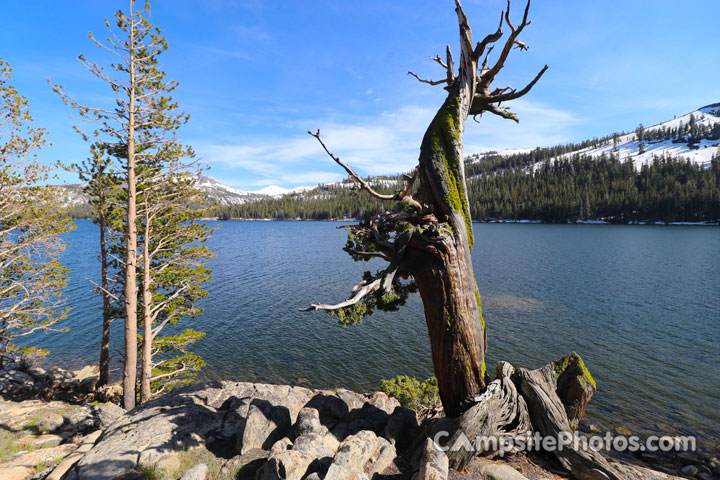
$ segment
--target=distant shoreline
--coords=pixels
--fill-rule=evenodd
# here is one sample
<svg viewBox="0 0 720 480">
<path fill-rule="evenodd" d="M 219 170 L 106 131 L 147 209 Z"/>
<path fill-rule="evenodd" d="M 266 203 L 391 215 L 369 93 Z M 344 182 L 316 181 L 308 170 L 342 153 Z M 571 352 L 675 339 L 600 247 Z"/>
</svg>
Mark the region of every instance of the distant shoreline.
<svg viewBox="0 0 720 480">
<path fill-rule="evenodd" d="M 603 220 L 582 220 L 573 222 L 559 223 L 544 222 L 540 220 L 535 220 L 520 219 L 516 220 L 473 220 L 473 223 L 484 224 L 535 224 L 558 225 L 653 225 L 664 226 L 668 225 L 683 226 L 718 226 L 720 223 L 714 222 L 642 222 L 615 223 Z M 235 218 L 221 219 L 218 217 L 207 217 L 199 219 L 205 221 L 250 221 L 259 222 L 282 221 L 298 221 L 307 222 L 311 221 L 322 222 L 358 222 L 358 219 L 350 218 L 310 219 L 303 219 L 299 218 L 293 219 L 261 218 Z"/>
</svg>

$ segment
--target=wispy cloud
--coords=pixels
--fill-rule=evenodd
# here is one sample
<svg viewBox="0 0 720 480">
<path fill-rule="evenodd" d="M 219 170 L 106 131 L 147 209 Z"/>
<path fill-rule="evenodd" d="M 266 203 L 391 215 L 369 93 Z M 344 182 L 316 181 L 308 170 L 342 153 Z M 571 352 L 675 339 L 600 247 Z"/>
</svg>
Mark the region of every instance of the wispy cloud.
<svg viewBox="0 0 720 480">
<path fill-rule="evenodd" d="M 245 60 L 251 61 L 255 61 L 255 58 L 249 54 L 245 52 L 236 50 L 231 50 L 227 49 L 208 46 L 200 47 L 199 46 L 198 50 L 207 55 L 226 57 Z"/>
<path fill-rule="evenodd" d="M 272 37 L 268 33 L 258 26 L 255 26 L 239 24 L 231 27 L 234 32 L 239 36 L 243 38 L 257 40 L 268 40 Z"/>
<path fill-rule="evenodd" d="M 344 172 L 328 158 L 316 140 L 308 135 L 298 134 L 290 137 L 256 138 L 239 139 L 230 144 L 197 145 L 197 150 L 207 163 L 213 165 L 236 185 L 295 185 L 324 183 L 337 180 L 344 176 Z M 434 108 L 409 105 L 393 111 L 352 123 L 327 122 L 312 120 L 297 123 L 308 125 L 320 125 L 323 140 L 333 152 L 363 175 L 393 174 L 410 170 L 416 164 L 422 137 L 435 112 Z M 567 112 L 533 102 L 515 101 L 513 109 L 521 119 L 520 125 L 486 114 L 479 126 L 470 120 L 466 126 L 465 152 L 470 153 L 493 149 L 545 146 L 567 141 L 570 136 L 570 128 L 579 121 Z"/>
<path fill-rule="evenodd" d="M 572 137 L 572 129 L 582 121 L 569 112 L 541 103 L 519 99 L 510 104 L 510 110 L 517 114 L 520 123 L 515 123 L 487 113 L 480 119 L 480 125 L 469 119 L 466 127 L 465 140 L 465 152 L 469 153 L 510 148 L 531 148 L 539 146 L 545 147 L 568 142 Z"/>
</svg>

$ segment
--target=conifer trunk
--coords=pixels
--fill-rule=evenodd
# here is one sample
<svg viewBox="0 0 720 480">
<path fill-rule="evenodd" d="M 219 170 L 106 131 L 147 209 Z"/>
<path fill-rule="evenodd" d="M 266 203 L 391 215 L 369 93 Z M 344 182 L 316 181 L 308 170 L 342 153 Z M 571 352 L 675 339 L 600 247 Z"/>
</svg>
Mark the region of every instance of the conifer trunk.
<svg viewBox="0 0 720 480">
<path fill-rule="evenodd" d="M 446 415 L 453 417 L 461 414 L 472 398 L 481 393 L 486 387 L 485 372 L 486 334 L 471 256 L 473 235 L 466 190 L 462 143 L 465 123 L 474 93 L 474 73 L 476 66 L 470 58 L 470 65 L 460 64 L 458 78 L 449 91 L 447 98 L 428 128 L 422 142 L 419 162 L 422 200 L 440 217 L 445 217 L 450 233 L 427 245 L 423 237 L 414 236 L 407 253 L 406 270 L 411 272 L 417 283 L 423 301 L 435 372 L 438 382 L 439 391 Z M 470 72 L 465 79 L 465 68 Z"/>
<path fill-rule="evenodd" d="M 152 303 L 151 280 L 149 250 L 150 230 L 150 221 L 146 203 L 145 210 L 145 222 L 143 246 L 143 331 L 141 375 L 141 403 L 148 401 L 151 397 L 151 392 L 150 383 L 152 371 L 152 320 L 151 315 Z"/>
<path fill-rule="evenodd" d="M 129 94 L 128 129 L 127 188 L 127 230 L 125 280 L 125 327 L 124 331 L 125 353 L 123 380 L 123 407 L 127 410 L 134 408 L 136 402 L 137 362 L 137 285 L 136 281 L 137 257 L 136 193 L 135 159 L 135 54 L 133 49 L 134 43 L 134 24 L 131 2 L 131 28 L 129 44 L 131 49 L 129 67 L 130 85 Z"/>
<path fill-rule="evenodd" d="M 109 384 L 109 355 L 110 333 L 110 322 L 112 317 L 110 296 L 109 291 L 107 246 L 106 236 L 105 201 L 105 186 L 102 182 L 103 178 L 101 173 L 99 177 L 98 200 L 98 220 L 100 231 L 101 282 L 102 298 L 103 303 L 102 312 L 102 329 L 100 359 L 100 372 L 98 386 L 103 386 Z"/>
</svg>

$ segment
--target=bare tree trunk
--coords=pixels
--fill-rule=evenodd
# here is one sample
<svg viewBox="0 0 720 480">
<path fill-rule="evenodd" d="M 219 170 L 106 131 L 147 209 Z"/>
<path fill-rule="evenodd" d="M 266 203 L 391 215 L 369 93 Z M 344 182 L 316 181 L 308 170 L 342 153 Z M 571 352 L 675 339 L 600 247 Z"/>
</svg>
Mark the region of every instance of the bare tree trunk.
<svg viewBox="0 0 720 480">
<path fill-rule="evenodd" d="M 146 199 L 145 210 L 145 223 L 143 245 L 143 330 L 141 377 L 141 403 L 148 401 L 151 397 L 151 390 L 150 386 L 152 370 L 152 318 L 151 314 L 152 302 L 150 264 L 149 252 L 150 230 L 150 221 L 148 211 L 147 197 Z"/>
<path fill-rule="evenodd" d="M 439 391 L 446 415 L 452 417 L 459 415 L 468 404 L 468 400 L 485 389 L 485 365 L 484 358 L 487 343 L 485 329 L 475 292 L 474 277 L 465 275 L 462 255 L 448 237 L 443 243 L 433 245 L 433 253 L 421 252 L 419 248 L 409 248 L 406 254 L 406 263 L 411 267 L 423 301 L 435 373 L 438 380 Z M 414 246 L 425 248 L 420 241 L 413 241 Z"/>
<path fill-rule="evenodd" d="M 129 71 L 130 78 L 129 101 L 127 179 L 127 238 L 125 274 L 125 356 L 123 378 L 123 405 L 126 410 L 134 409 L 136 401 L 137 363 L 137 290 L 136 276 L 137 261 L 136 190 L 135 165 L 135 53 L 131 50 L 130 54 Z M 132 50 L 134 44 L 134 22 L 131 1 L 131 28 L 129 46 Z"/>
<path fill-rule="evenodd" d="M 463 148 L 464 127 L 475 93 L 477 63 L 472 54 L 472 35 L 459 5 L 457 11 L 460 22 L 461 54 L 456 80 L 448 87 L 448 96 L 426 131 L 421 147 L 419 162 L 420 193 L 422 201 L 429 206 L 438 218 L 445 218 L 451 232 L 419 261 L 410 263 L 409 268 L 418 285 L 424 304 L 435 372 L 438 382 L 439 392 L 447 415 L 453 417 L 459 415 L 470 400 L 486 388 L 485 373 L 486 333 L 471 258 L 473 235 L 465 179 Z M 409 249 L 410 258 L 414 249 Z"/>
<path fill-rule="evenodd" d="M 112 317 L 110 296 L 109 291 L 107 246 L 106 235 L 105 202 L 105 197 L 104 186 L 102 182 L 103 177 L 99 176 L 100 182 L 98 190 L 98 220 L 100 231 L 101 282 L 101 290 L 103 303 L 101 348 L 100 355 L 100 372 L 98 386 L 103 386 L 109 384 L 109 354 L 110 332 L 110 322 Z"/>
</svg>

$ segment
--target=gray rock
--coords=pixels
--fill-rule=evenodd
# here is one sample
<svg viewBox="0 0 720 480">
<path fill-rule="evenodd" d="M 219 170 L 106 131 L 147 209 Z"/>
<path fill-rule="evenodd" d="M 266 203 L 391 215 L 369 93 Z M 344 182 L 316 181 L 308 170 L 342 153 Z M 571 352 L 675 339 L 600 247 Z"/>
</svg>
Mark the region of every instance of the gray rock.
<svg viewBox="0 0 720 480">
<path fill-rule="evenodd" d="M 80 393 L 84 393 L 86 394 L 95 391 L 97 383 L 99 380 L 99 376 L 91 376 L 93 377 L 88 377 L 79 382 L 76 390 Z"/>
<path fill-rule="evenodd" d="M 382 473 L 396 458 L 395 448 L 386 439 L 376 436 L 374 432 L 368 430 L 364 430 L 348 437 L 340 444 L 334 456 L 326 478 L 359 478 L 366 477 L 371 478 L 377 473 Z"/>
<path fill-rule="evenodd" d="M 28 373 L 34 380 L 38 381 L 42 381 L 46 375 L 46 371 L 42 368 L 38 366 L 32 365 L 27 368 L 26 369 L 26 373 Z"/>
<path fill-rule="evenodd" d="M 359 413 L 360 417 L 350 425 L 350 431 L 353 433 L 360 430 L 372 430 L 378 435 L 382 434 L 387 424 L 390 415 L 388 414 L 386 410 L 368 402 L 362 408 Z M 381 406 L 383 406 L 381 402 L 379 402 Z M 360 425 L 359 429 L 357 425 Z"/>
<path fill-rule="evenodd" d="M 153 464 L 172 453 L 206 445 L 209 439 L 238 443 L 241 451 L 247 446 L 253 445 L 268 450 L 281 439 L 293 436 L 290 426 L 296 423 L 300 410 L 318 395 L 333 398 L 315 401 L 322 405 L 318 411 L 321 425 L 324 411 L 338 422 L 338 414 L 347 415 L 348 409 L 346 401 L 329 392 L 315 392 L 306 388 L 236 382 L 210 382 L 180 388 L 164 396 L 146 403 L 126 413 L 119 409 L 107 418 L 117 415 L 91 448 L 65 473 L 64 480 L 79 480 L 83 479 L 108 480 L 135 471 L 140 467 Z M 276 451 L 269 455 L 276 457 L 272 464 L 278 468 L 265 471 L 268 476 L 279 475 L 293 464 L 298 473 L 309 458 L 310 462 L 299 475 L 306 475 L 314 471 L 308 466 L 317 460 L 299 449 L 312 447 L 313 443 L 303 439 L 297 449 Z M 384 452 L 375 435 L 374 448 L 366 454 L 358 454 L 369 465 L 378 464 L 392 452 Z M 103 425 L 105 412 L 84 411 L 79 417 L 69 416 L 80 425 L 95 425 L 95 421 L 82 421 L 81 417 L 97 417 Z M 333 451 L 338 439 L 325 434 L 322 438 L 322 449 Z M 265 459 L 270 452 L 255 450 L 239 458 L 262 454 Z M 258 458 L 253 468 L 271 464 Z M 268 426 L 267 420 L 275 430 L 260 431 L 263 425 Z M 347 392 L 348 401 L 357 400 L 358 396 Z M 379 397 L 376 401 L 382 405 L 383 399 Z"/>
<path fill-rule="evenodd" d="M 346 405 L 349 411 L 362 408 L 363 405 L 368 401 L 367 397 L 352 391 L 344 389 L 337 389 L 336 396 L 342 400 Z"/>
<path fill-rule="evenodd" d="M 436 448 L 433 440 L 429 437 L 426 441 L 420 461 L 419 470 L 417 476 L 417 480 L 446 480 L 449 472 L 449 461 L 444 451 Z"/>
<path fill-rule="evenodd" d="M 616 468 L 623 476 L 620 478 L 651 480 L 682 480 L 682 477 L 671 475 L 664 472 L 643 467 L 638 465 L 620 462 L 611 462 L 612 466 Z"/>
<path fill-rule="evenodd" d="M 208 472 L 208 466 L 202 463 L 197 465 L 196 465 L 190 469 L 182 476 L 180 480 L 205 480 Z"/>
<path fill-rule="evenodd" d="M 696 474 L 696 477 L 701 480 L 712 480 L 712 475 L 708 473 L 704 472 L 699 472 L 701 473 Z"/>
<path fill-rule="evenodd" d="M 364 430 L 356 434 L 347 437 L 340 445 L 337 452 L 334 457 L 333 463 L 348 468 L 362 471 L 367 462 L 371 459 L 378 449 L 378 439 L 374 432 L 368 430 Z"/>
<path fill-rule="evenodd" d="M 55 388 L 69 389 L 74 387 L 77 383 L 74 373 L 63 369 L 59 367 L 51 367 L 46 373 L 43 382 L 48 384 L 50 387 Z"/>
<path fill-rule="evenodd" d="M 71 372 L 74 378 L 79 382 L 81 382 L 89 378 L 95 377 L 99 377 L 100 370 L 97 365 L 89 365 L 84 367 L 79 370 Z"/>
<path fill-rule="evenodd" d="M 701 452 L 698 454 L 698 458 L 703 461 L 708 462 L 714 459 L 717 461 L 713 455 L 707 452 Z"/>
<path fill-rule="evenodd" d="M 293 445 L 292 441 L 288 437 L 284 437 L 276 442 L 271 448 L 271 452 L 278 453 L 290 449 Z"/>
<path fill-rule="evenodd" d="M 323 479 L 318 472 L 314 472 L 306 476 L 304 480 L 323 480 Z"/>
<path fill-rule="evenodd" d="M 271 448 L 273 444 L 285 436 L 290 431 L 291 423 L 289 409 L 284 406 L 274 406 L 266 400 L 253 399 L 248 412 L 244 429 L 236 447 L 240 454 L 244 454 L 253 449 L 261 448 L 267 450 Z"/>
<path fill-rule="evenodd" d="M 306 405 L 313 395 L 313 391 L 309 389 L 301 387 L 293 387 L 286 385 L 277 385 L 255 384 L 251 397 L 255 399 L 267 400 L 272 406 L 282 406 L 288 409 L 291 425 L 296 422 L 299 411 Z"/>
<path fill-rule="evenodd" d="M 49 413 L 45 415 L 39 423 L 37 427 L 41 432 L 52 432 L 56 431 L 61 427 L 62 427 L 65 421 L 64 417 L 58 413 Z"/>
<path fill-rule="evenodd" d="M 476 471 L 496 480 L 527 480 L 527 478 L 509 465 L 505 464 L 497 463 L 480 462 L 477 466 Z"/>
<path fill-rule="evenodd" d="M 238 455 L 226 461 L 218 473 L 210 480 L 221 479 L 243 479 L 247 480 L 251 479 L 255 479 L 258 472 L 267 462 L 270 452 L 262 450 L 254 450 L 245 455 Z"/>
<path fill-rule="evenodd" d="M 333 463 L 330 467 L 324 479 L 325 480 L 369 480 L 369 478 L 363 471 L 349 467 Z"/>
<path fill-rule="evenodd" d="M 193 385 L 171 394 L 146 403 L 119 417 L 108 427 L 92 448 L 67 473 L 63 480 L 78 480 L 90 478 L 97 480 L 110 480 L 118 476 L 131 472 L 140 466 L 152 465 L 170 452 L 188 449 L 201 445 L 204 439 L 212 430 L 221 427 L 221 416 L 217 414 L 215 409 L 205 404 L 207 398 L 202 386 Z"/>
<path fill-rule="evenodd" d="M 31 387 L 34 385 L 34 380 L 31 376 L 24 372 L 17 370 L 10 370 L 6 371 L 0 371 L 0 379 L 4 379 L 8 381 L 19 385 Z"/>
<path fill-rule="evenodd" d="M 683 468 L 682 467 L 681 473 L 685 475 L 691 476 L 695 476 L 698 472 L 698 468 L 696 466 L 692 465 L 688 465 Z"/>
<path fill-rule="evenodd" d="M 2 378 L 1 380 L 0 378 L 0 393 L 6 393 L 10 391 L 11 389 L 15 384 L 12 382 L 6 379 Z"/>
<path fill-rule="evenodd" d="M 333 395 L 328 392 L 317 393 L 304 407 L 317 410 L 319 414 L 319 419 L 321 424 L 329 429 L 331 429 L 349 413 L 354 408 L 339 396 L 342 391 L 338 391 L 338 394 Z M 354 398 L 349 394 L 345 395 L 352 405 L 355 405 Z M 355 408 L 361 408 L 363 403 L 359 403 L 361 404 Z"/>
<path fill-rule="evenodd" d="M 328 428 L 321 424 L 318 410 L 309 407 L 305 407 L 300 410 L 294 429 L 296 436 L 302 436 L 308 434 L 313 434 L 324 435 L 328 433 Z"/>
<path fill-rule="evenodd" d="M 334 437 L 338 439 L 342 439 L 346 438 L 349 432 L 349 424 L 345 421 L 341 421 L 336 425 L 332 428 L 331 433 Z"/>
<path fill-rule="evenodd" d="M 389 415 L 391 415 L 397 407 L 401 407 L 399 401 L 393 397 L 389 397 L 386 393 L 382 392 L 375 392 L 369 397 L 368 402 L 373 406 L 383 411 Z"/>
<path fill-rule="evenodd" d="M 319 465 L 326 471 L 332 461 L 334 456 L 339 447 L 339 441 L 333 436 L 328 434 L 323 436 L 314 433 L 311 433 L 298 437 L 295 441 L 292 448 L 294 450 L 301 451 L 309 455 L 318 460 Z"/>
<path fill-rule="evenodd" d="M 365 473 L 371 478 L 376 474 L 381 474 L 394 462 L 397 456 L 395 447 L 382 437 L 378 437 L 378 446 L 376 452 L 364 468 Z"/>
<path fill-rule="evenodd" d="M 301 480 L 305 475 L 309 467 L 315 459 L 312 455 L 296 450 L 287 450 L 282 452 L 272 454 L 265 465 L 257 472 L 256 480 Z"/>
<path fill-rule="evenodd" d="M 124 409 L 114 404 L 109 403 L 98 405 L 86 405 L 74 412 L 68 418 L 68 427 L 65 429 L 72 433 L 87 433 L 99 429 L 107 428 L 111 424 L 118 418 L 126 413 Z"/>
</svg>

